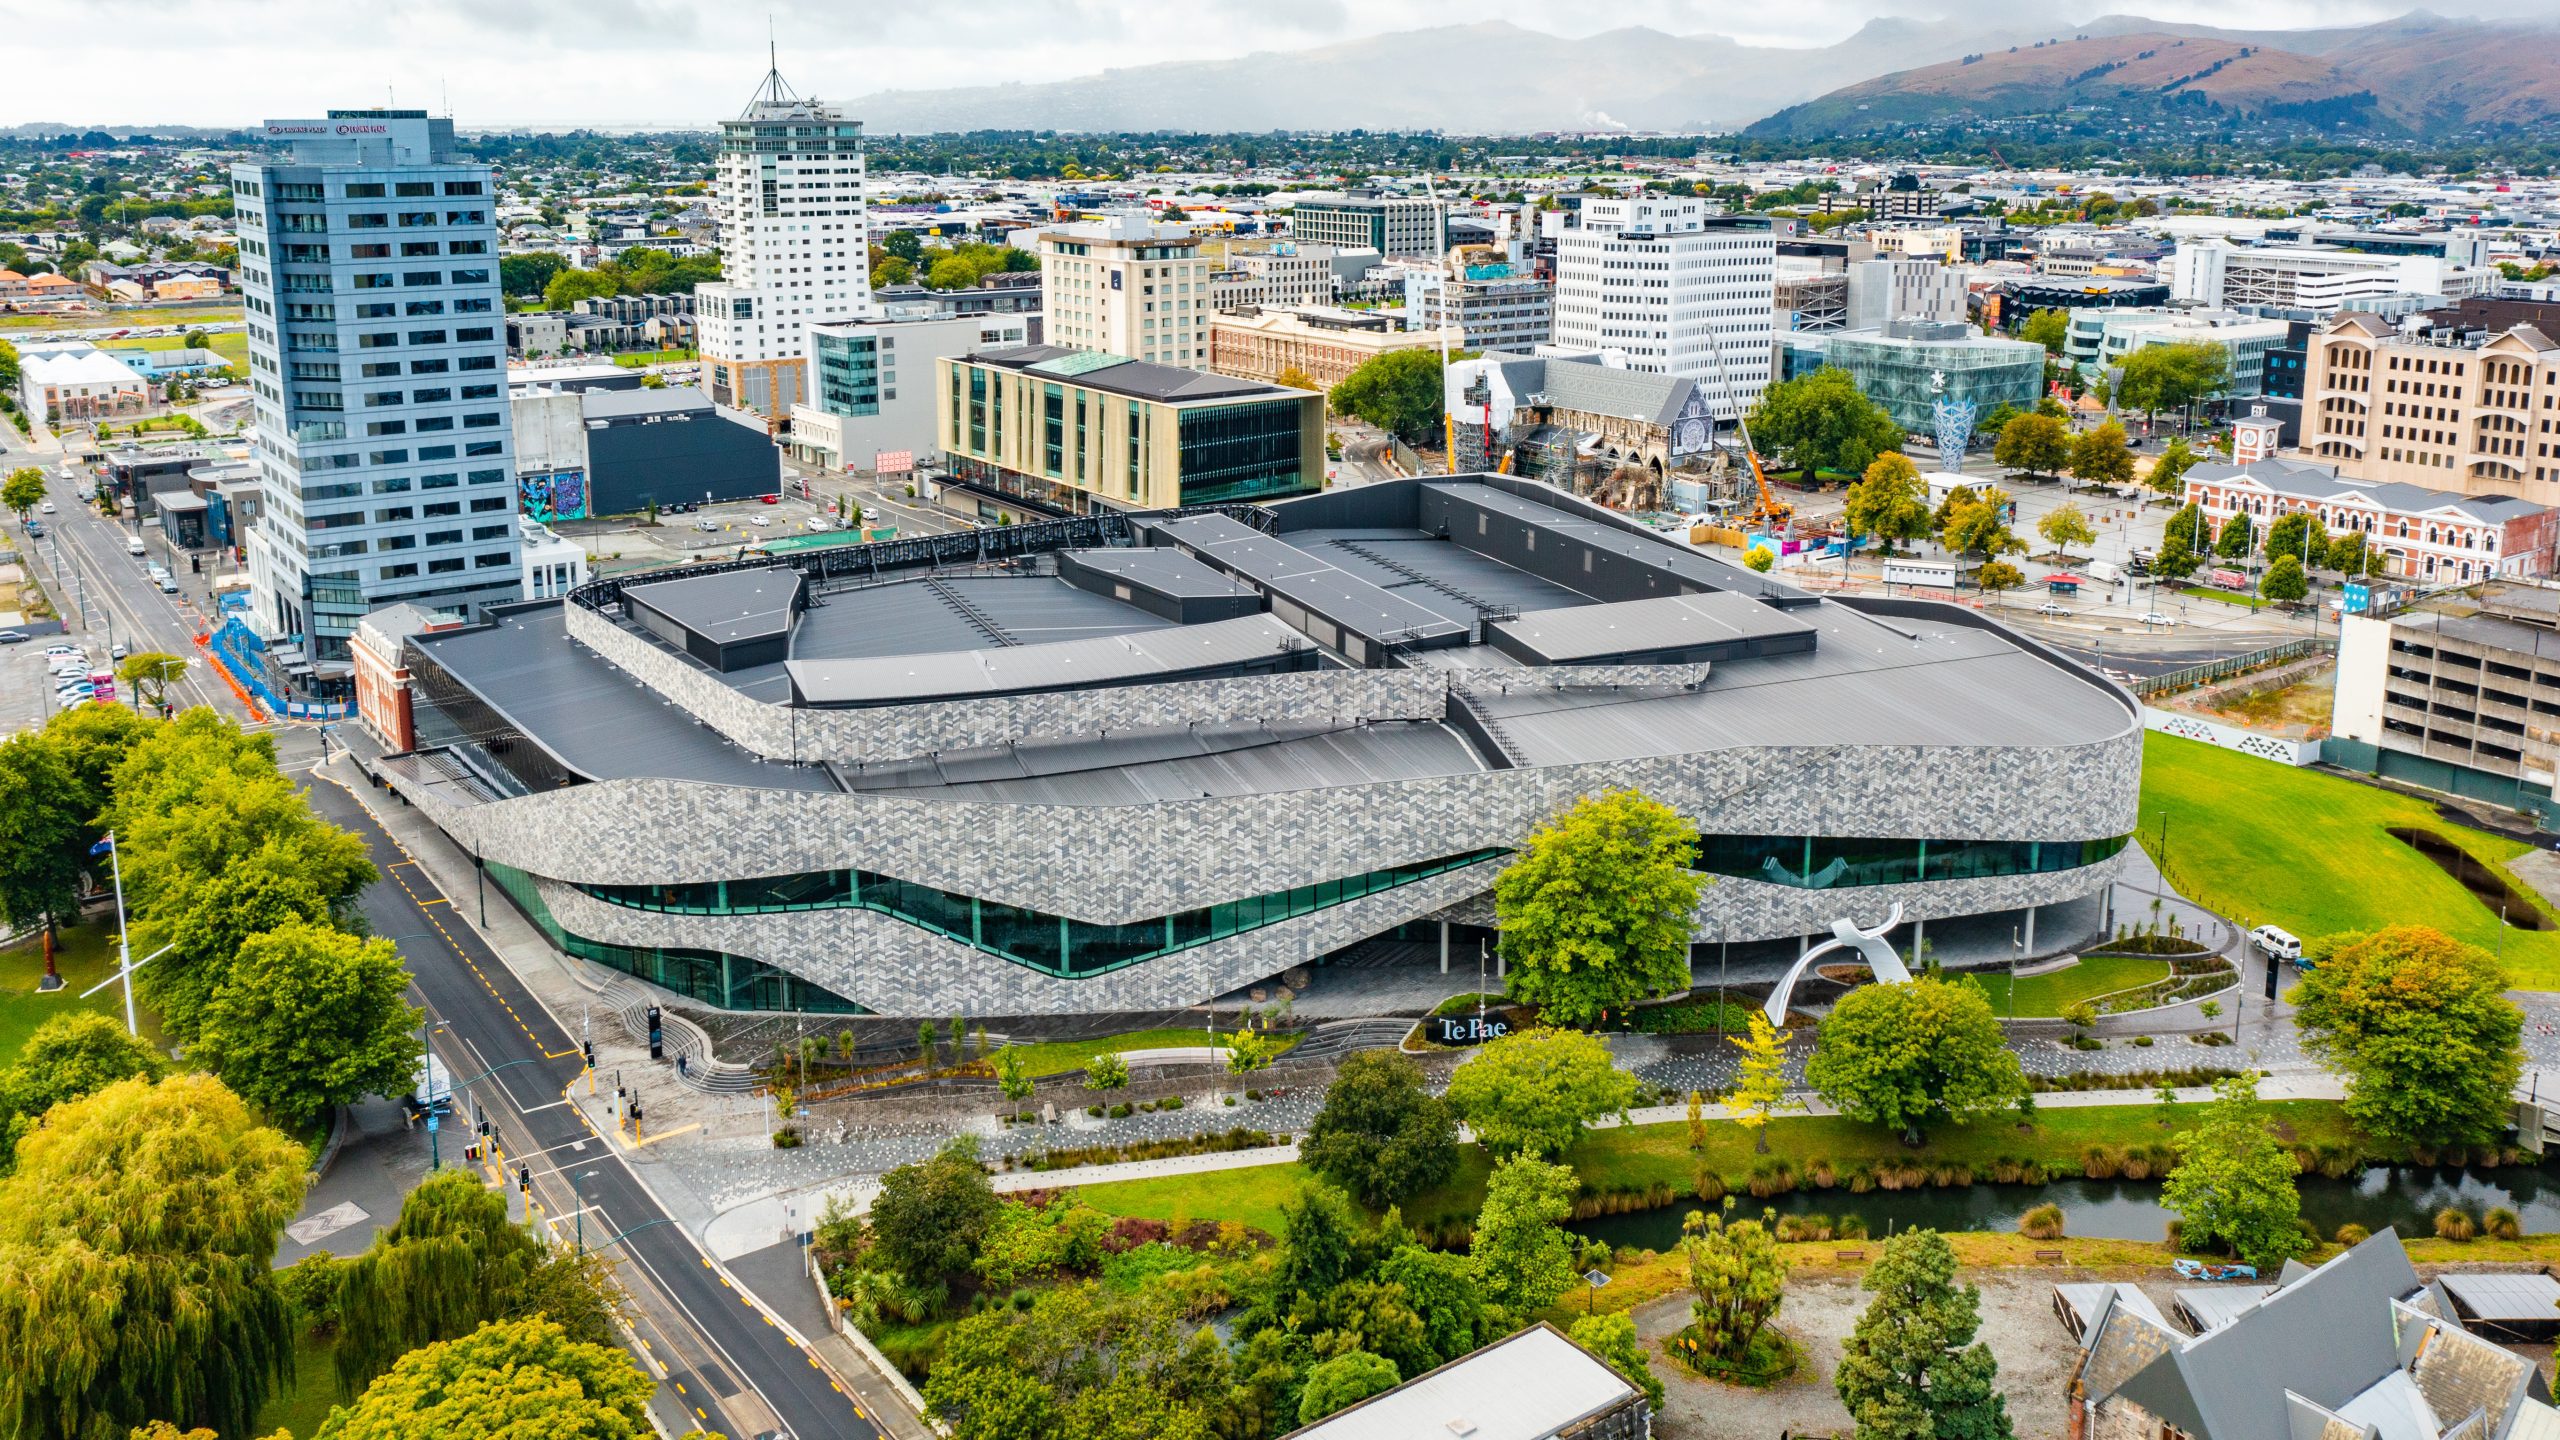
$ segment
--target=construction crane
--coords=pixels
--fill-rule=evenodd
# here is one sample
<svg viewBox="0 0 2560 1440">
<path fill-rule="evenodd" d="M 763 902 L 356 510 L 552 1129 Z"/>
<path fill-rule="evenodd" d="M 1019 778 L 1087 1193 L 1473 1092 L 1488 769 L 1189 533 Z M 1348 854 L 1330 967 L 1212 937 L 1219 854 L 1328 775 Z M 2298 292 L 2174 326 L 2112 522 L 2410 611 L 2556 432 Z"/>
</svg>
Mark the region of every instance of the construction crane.
<svg viewBox="0 0 2560 1440">
<path fill-rule="evenodd" d="M 1741 517 L 1746 523 L 1768 527 L 1783 526 L 1793 519 L 1793 507 L 1774 495 L 1762 461 L 1750 436 L 1743 407 L 1733 389 L 1723 361 L 1720 339 L 1710 321 L 1708 328 L 1709 350 L 1719 387 L 1735 412 L 1734 419 L 1742 441 L 1743 457 L 1756 487 L 1757 497 L 1756 507 Z"/>
</svg>

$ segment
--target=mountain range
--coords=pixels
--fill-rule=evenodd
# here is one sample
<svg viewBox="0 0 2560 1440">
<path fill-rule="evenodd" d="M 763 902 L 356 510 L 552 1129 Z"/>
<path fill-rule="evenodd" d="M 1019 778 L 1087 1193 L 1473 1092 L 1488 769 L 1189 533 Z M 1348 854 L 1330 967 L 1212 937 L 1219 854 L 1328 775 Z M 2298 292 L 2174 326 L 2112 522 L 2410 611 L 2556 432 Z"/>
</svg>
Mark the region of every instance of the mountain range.
<svg viewBox="0 0 2560 1440">
<path fill-rule="evenodd" d="M 847 104 L 876 133 L 1028 128 L 1072 131 L 1433 129 L 1479 134 L 1617 130 L 1735 130 L 1758 123 L 1793 136 L 1851 132 L 1942 117 L 2012 115 L 2101 102 L 2127 89 L 2159 101 L 2234 107 L 2238 113 L 2345 117 L 2352 128 L 2432 133 L 2475 124 L 2539 125 L 2560 116 L 2560 25 L 2487 22 L 2417 13 L 2367 26 L 2288 31 L 2235 31 L 2116 15 L 2039 32 L 1962 20 L 1877 19 L 1836 44 L 1808 49 L 1753 46 L 1716 34 L 1678 35 L 1640 27 L 1562 39 L 1499 20 L 1392 33 L 1303 50 L 1133 67 L 1047 83 L 871 93 Z"/>
</svg>

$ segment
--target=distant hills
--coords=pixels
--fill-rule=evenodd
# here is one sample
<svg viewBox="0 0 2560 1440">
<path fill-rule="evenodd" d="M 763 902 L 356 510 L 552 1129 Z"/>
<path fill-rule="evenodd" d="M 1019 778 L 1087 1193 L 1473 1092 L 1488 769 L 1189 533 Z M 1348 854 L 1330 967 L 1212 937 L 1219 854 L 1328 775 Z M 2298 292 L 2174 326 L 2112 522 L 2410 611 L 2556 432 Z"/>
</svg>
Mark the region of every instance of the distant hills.
<svg viewBox="0 0 2560 1440">
<path fill-rule="evenodd" d="M 845 103 L 875 133 L 997 129 L 1241 131 L 1356 128 L 1517 134 L 1548 130 L 1733 130 L 1800 138 L 2102 105 L 2137 110 L 2196 105 L 2224 115 L 2287 116 L 2359 132 L 2438 133 L 2470 125 L 2540 125 L 2560 119 L 2560 24 L 2471 21 L 2418 12 L 2369 26 L 2290 31 L 2233 31 L 2118 15 L 2037 32 L 1967 21 L 1875 20 L 1837 44 L 1812 48 L 1753 47 L 1724 36 L 1628 28 L 1570 40 L 1495 21 L 1399 32 L 1305 50 L 1127 68 L 1047 83 L 872 93 Z"/>
<path fill-rule="evenodd" d="M 2298 120 L 2323 129 L 2370 133 L 2436 134 L 2472 126 L 2537 126 L 2560 120 L 2560 27 L 2491 23 L 2417 14 L 2352 30 L 2248 33 L 2165 25 L 1981 52 L 1852 84 L 1759 121 L 1748 133 L 1801 139 L 1856 135 L 2081 110 L 2143 120 L 2185 112 L 2237 118 Z M 2128 17 L 2110 17 L 2104 26 L 2144 25 Z"/>
</svg>

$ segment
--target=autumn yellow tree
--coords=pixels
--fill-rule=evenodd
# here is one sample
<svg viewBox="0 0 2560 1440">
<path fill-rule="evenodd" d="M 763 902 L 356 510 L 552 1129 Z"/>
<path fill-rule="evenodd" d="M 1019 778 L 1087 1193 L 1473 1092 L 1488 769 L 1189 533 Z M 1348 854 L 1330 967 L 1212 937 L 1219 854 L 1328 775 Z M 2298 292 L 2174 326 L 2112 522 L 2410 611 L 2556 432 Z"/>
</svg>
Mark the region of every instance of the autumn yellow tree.
<svg viewBox="0 0 2560 1440">
<path fill-rule="evenodd" d="M 1749 1035 L 1730 1037 L 1730 1042 L 1742 1052 L 1739 1077 L 1728 1100 L 1735 1122 L 1755 1132 L 1755 1153 L 1765 1154 L 1769 1150 L 1766 1127 L 1774 1114 L 1799 1107 L 1788 1096 L 1784 1072 L 1786 1044 L 1791 1032 L 1777 1030 L 1761 1012 L 1751 1014 Z"/>
</svg>

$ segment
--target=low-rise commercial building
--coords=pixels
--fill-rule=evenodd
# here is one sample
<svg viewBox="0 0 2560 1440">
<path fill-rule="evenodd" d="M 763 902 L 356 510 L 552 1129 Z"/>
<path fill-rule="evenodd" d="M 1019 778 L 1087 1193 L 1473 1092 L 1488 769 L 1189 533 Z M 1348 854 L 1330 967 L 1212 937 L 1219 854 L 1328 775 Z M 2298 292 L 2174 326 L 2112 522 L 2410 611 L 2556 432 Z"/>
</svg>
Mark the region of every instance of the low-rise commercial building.
<svg viewBox="0 0 2560 1440">
<path fill-rule="evenodd" d="M 118 357 L 83 343 L 75 345 L 29 346 L 21 350 L 19 402 L 34 421 L 52 428 L 68 423 L 139 415 L 151 406 L 150 382 Z"/>
<path fill-rule="evenodd" d="M 2269 312 L 2335 313 L 2364 298 L 2409 293 L 2457 298 L 2493 292 L 2500 272 L 2451 262 L 2440 255 L 2376 253 L 2318 246 L 2236 246 L 2221 238 L 2182 243 L 2171 258 L 2169 272 L 2177 300 L 2210 308 L 2263 309 Z"/>
<path fill-rule="evenodd" d="M 1011 348 L 1031 343 L 1034 315 L 947 316 L 928 303 L 890 301 L 877 318 L 823 323 L 810 327 L 812 399 L 793 408 L 788 445 L 803 462 L 860 473 L 890 472 L 939 459 L 932 370 L 943 359 L 981 349 Z"/>
<path fill-rule="evenodd" d="M 946 359 L 935 365 L 937 444 L 954 479 L 1061 514 L 1196 505 L 1288 495 L 1321 488 L 1324 482 L 1323 397 L 1315 393 L 1056 345 L 1035 345 Z"/>
<path fill-rule="evenodd" d="M 762 422 L 720 408 L 698 387 L 575 390 L 556 384 L 511 386 L 510 407 L 519 438 L 517 485 L 519 512 L 539 523 L 643 512 L 651 506 L 742 499 L 780 493 L 780 450 L 767 436 Z"/>
<path fill-rule="evenodd" d="M 2144 308 L 2140 309 L 2077 309 L 2069 313 L 2064 358 L 2088 371 L 2117 370 L 2136 349 L 2152 345 L 2202 343 L 2215 345 L 2226 351 L 2229 381 L 2216 399 L 2257 399 L 2267 394 L 2267 357 L 2287 344 L 2293 324 L 2237 312 Z"/>
<path fill-rule="evenodd" d="M 1374 248 L 1284 242 L 1262 251 L 1230 252 L 1211 276 L 1213 306 L 1220 310 L 1330 304 L 1383 258 Z"/>
<path fill-rule="evenodd" d="M 1328 390 L 1372 358 L 1403 349 L 1467 348 L 1459 331 L 1400 329 L 1391 318 L 1377 313 L 1311 306 L 1292 309 L 1255 309 L 1219 313 L 1211 320 L 1211 370 L 1223 375 L 1275 383 L 1292 370 L 1303 373 L 1321 389 Z"/>
<path fill-rule="evenodd" d="M 1300 243 L 1370 248 L 1389 258 L 1436 258 L 1443 253 L 1442 210 L 1438 202 L 1429 198 L 1391 195 L 1373 190 L 1356 189 L 1340 197 L 1307 198 L 1296 201 L 1289 214 L 1289 235 Z"/>
<path fill-rule="evenodd" d="M 2499 333 L 2442 329 L 2405 334 L 2378 317 L 2352 311 L 2338 316 L 2310 340 L 2302 448 L 2356 479 L 2448 488 L 2475 495 L 2514 495 L 2541 505 L 2560 504 L 2560 383 L 2560 345 L 2535 326 L 2519 325 Z"/>
<path fill-rule="evenodd" d="M 1554 330 L 1555 288 L 1552 282 L 1495 254 L 1461 251 L 1442 266 L 1406 271 L 1402 282 L 1407 324 L 1422 331 L 1456 327 L 1464 349 L 1526 351 L 1550 342 Z"/>
</svg>

